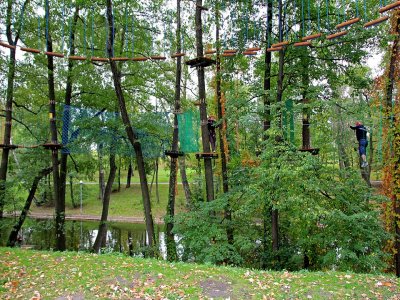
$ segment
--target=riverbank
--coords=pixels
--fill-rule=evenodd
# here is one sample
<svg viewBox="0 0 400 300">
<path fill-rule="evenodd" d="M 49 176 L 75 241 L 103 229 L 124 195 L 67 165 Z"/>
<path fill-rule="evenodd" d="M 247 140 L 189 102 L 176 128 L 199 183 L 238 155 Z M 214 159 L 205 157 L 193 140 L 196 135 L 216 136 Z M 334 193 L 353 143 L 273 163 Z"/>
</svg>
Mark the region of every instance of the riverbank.
<svg viewBox="0 0 400 300">
<path fill-rule="evenodd" d="M 109 216 L 107 221 L 114 222 L 119 222 L 137 224 L 144 224 L 145 222 L 144 217 L 137 217 L 115 216 Z M 100 215 L 76 214 L 66 214 L 65 218 L 66 220 L 87 221 L 100 221 Z M 41 212 L 30 212 L 28 215 L 29 218 L 36 219 L 54 219 L 55 217 L 53 214 Z M 5 213 L 3 217 L 10 218 L 18 218 L 21 212 L 15 212 L 13 213 Z M 162 217 L 153 217 L 153 223 L 161 225 L 165 223 Z"/>
</svg>

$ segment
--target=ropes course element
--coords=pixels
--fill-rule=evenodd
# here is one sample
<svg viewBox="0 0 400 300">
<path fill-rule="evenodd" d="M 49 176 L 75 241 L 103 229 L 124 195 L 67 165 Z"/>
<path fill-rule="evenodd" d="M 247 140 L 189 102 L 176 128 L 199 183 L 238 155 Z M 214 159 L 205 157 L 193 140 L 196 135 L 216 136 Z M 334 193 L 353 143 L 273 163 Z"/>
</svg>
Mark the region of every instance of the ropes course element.
<svg viewBox="0 0 400 300">
<path fill-rule="evenodd" d="M 356 17 L 347 21 L 341 22 L 340 24 L 336 25 L 336 29 L 340 29 L 351 25 L 356 23 L 360 21 L 360 18 L 358 16 L 358 0 L 357 0 L 356 5 Z M 345 6 L 343 3 L 343 17 L 345 17 Z"/>
<path fill-rule="evenodd" d="M 283 50 L 283 47 L 281 46 L 279 47 L 272 47 L 267 49 L 268 52 L 273 52 Z"/>
<path fill-rule="evenodd" d="M 389 19 L 389 16 L 384 16 L 382 17 L 381 17 L 377 19 L 370 21 L 364 24 L 365 29 L 366 28 L 376 25 L 385 21 Z"/>
<path fill-rule="evenodd" d="M 349 32 L 347 31 L 342 31 L 340 32 L 336 32 L 338 33 L 331 34 L 327 36 L 326 35 L 326 39 L 331 40 L 345 35 Z"/>
<path fill-rule="evenodd" d="M 365 23 L 364 26 L 364 28 L 367 28 L 381 23 L 389 19 L 389 16 L 384 16 L 379 18 L 378 18 Z M 364 0 L 364 17 L 366 21 L 367 19 L 367 13 L 366 0 Z M 380 12 L 380 11 L 382 8 L 378 11 Z"/>
<path fill-rule="evenodd" d="M 294 43 L 294 47 L 300 47 L 309 46 L 313 45 L 309 41 L 320 37 L 322 35 L 321 33 L 317 33 L 305 36 L 305 29 L 304 10 L 304 0 L 302 0 L 301 16 L 302 18 L 302 35 L 301 42 L 298 42 Z M 308 1 L 308 18 L 309 20 L 308 25 L 308 29 L 310 33 L 311 31 L 311 27 L 310 8 L 310 4 L 309 0 Z M 318 6 L 318 21 L 319 19 L 319 4 Z"/>
<path fill-rule="evenodd" d="M 379 13 L 383 13 L 390 10 L 400 6 L 400 1 L 395 2 L 393 3 L 380 8 L 379 11 Z"/>
<path fill-rule="evenodd" d="M 341 23 L 337 25 L 336 24 L 336 29 L 340 29 L 351 25 L 356 23 L 360 21 L 360 19 L 361 18 L 357 17 Z"/>
<path fill-rule="evenodd" d="M 94 38 L 94 21 L 95 15 L 93 6 L 91 6 L 88 15 L 88 21 L 92 24 L 88 24 L 83 19 L 84 33 L 84 55 L 64 55 L 65 30 L 65 26 L 69 27 L 69 45 L 71 45 L 73 21 L 70 16 L 67 26 L 65 21 L 68 17 L 68 10 L 72 10 L 72 0 L 68 8 L 63 0 L 61 7 L 61 39 L 60 44 L 61 52 L 51 51 L 42 51 L 42 44 L 43 40 L 41 37 L 43 22 L 45 29 L 45 40 L 48 41 L 49 37 L 49 17 L 46 13 L 43 21 L 39 15 L 37 18 L 37 33 L 38 37 L 37 48 L 14 45 L 5 41 L 0 41 L 0 47 L 15 50 L 19 49 L 24 52 L 35 54 L 43 53 L 45 55 L 77 61 L 105 62 L 113 61 L 126 62 L 130 61 L 135 62 L 148 61 L 163 61 L 167 59 L 165 55 L 152 55 L 148 57 L 144 56 L 134 57 L 135 44 L 135 36 L 134 32 L 135 26 L 135 20 L 133 15 L 130 19 L 127 8 L 125 11 L 125 30 L 126 36 L 123 41 L 122 52 L 128 52 L 129 45 L 131 42 L 131 57 L 103 57 L 95 56 Z M 302 0 L 301 7 L 297 11 L 301 11 L 301 19 L 300 29 L 302 33 L 301 41 L 293 43 L 293 47 L 312 46 L 310 41 L 322 37 L 320 28 L 321 0 L 316 3 L 318 33 L 312 33 L 310 0 L 307 0 L 307 4 Z M 267 37 L 267 51 L 271 52 L 280 51 L 291 44 L 288 40 L 289 24 L 291 18 L 282 19 L 284 14 L 286 16 L 288 5 L 287 0 L 283 4 L 280 3 L 278 18 L 279 41 L 275 43 L 271 43 L 272 36 L 269 33 Z M 336 11 L 337 20 L 341 22 L 335 26 L 335 29 L 343 29 L 361 21 L 360 13 L 359 0 L 355 0 L 355 17 L 345 21 L 346 15 L 346 6 L 344 1 L 340 1 L 341 6 Z M 255 56 L 262 48 L 256 45 L 260 43 L 259 32 L 256 22 L 252 22 L 250 27 L 254 30 L 250 34 L 254 40 L 256 46 L 245 48 L 242 53 L 245 56 Z M 363 0 L 364 22 L 363 28 L 368 28 L 381 23 L 389 19 L 389 16 L 384 16 L 368 21 L 367 12 L 366 0 Z M 385 5 L 387 1 L 381 1 L 381 6 L 379 10 L 381 14 L 396 8 L 400 7 L 400 1 Z M 245 33 L 245 41 L 251 43 L 248 39 L 250 16 L 249 8 L 246 8 L 246 13 L 244 20 L 246 26 Z M 221 52 L 221 56 L 227 58 L 233 57 L 239 52 L 238 49 L 227 49 Z M 332 40 L 348 34 L 348 30 L 343 30 L 326 36 L 326 40 Z M 208 65 L 209 61 L 199 61 L 196 59 L 188 61 L 188 65 L 195 67 Z M 329 14 L 329 0 L 325 0 L 326 6 L 326 26 L 329 30 L 330 25 Z M 90 39 L 90 45 L 86 45 L 86 25 L 91 26 Z M 185 57 L 185 50 L 182 49 L 181 53 L 173 53 L 168 56 L 171 58 Z M 203 54 L 208 55 L 216 54 L 216 50 L 209 47 Z M 20 13 L 21 25 L 22 32 L 24 10 L 23 8 Z M 165 20 L 164 21 L 164 54 L 166 45 L 165 41 L 166 37 Z M 266 28 L 268 33 L 269 20 L 269 12 L 266 17 L 267 23 Z M 111 30 L 115 31 L 115 22 L 113 18 Z M 91 52 L 90 58 L 87 56 L 86 49 Z M 293 2 L 294 12 L 296 12 L 296 2 Z M 306 31 L 309 31 L 310 35 L 306 35 Z M 130 39 L 128 31 L 130 31 L 131 37 Z M 306 13 L 308 20 L 305 20 Z M 286 40 L 282 39 L 286 36 Z M 114 42 L 112 46 L 114 49 Z"/>
<path fill-rule="evenodd" d="M 313 44 L 309 41 L 303 41 L 301 42 L 297 42 L 292 45 L 295 47 L 310 46 Z"/>
</svg>

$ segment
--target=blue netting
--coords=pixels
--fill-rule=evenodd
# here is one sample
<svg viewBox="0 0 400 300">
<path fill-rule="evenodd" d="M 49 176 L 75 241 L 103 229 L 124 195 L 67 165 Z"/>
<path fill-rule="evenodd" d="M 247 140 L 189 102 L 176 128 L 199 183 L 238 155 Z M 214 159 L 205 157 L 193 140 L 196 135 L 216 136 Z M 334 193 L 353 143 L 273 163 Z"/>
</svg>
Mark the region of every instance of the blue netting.
<svg viewBox="0 0 400 300">
<path fill-rule="evenodd" d="M 99 110 L 64 105 L 62 116 L 63 125 L 62 126 L 62 143 L 64 146 L 63 153 L 86 153 L 100 149 L 106 153 L 113 152 L 120 155 L 134 157 L 135 153 L 127 137 L 124 125 L 118 113 Z M 172 132 L 168 114 L 166 113 L 142 113 L 130 117 L 132 122 L 136 126 L 135 130 L 142 147 L 143 156 L 150 158 L 160 156 L 169 145 Z"/>
</svg>

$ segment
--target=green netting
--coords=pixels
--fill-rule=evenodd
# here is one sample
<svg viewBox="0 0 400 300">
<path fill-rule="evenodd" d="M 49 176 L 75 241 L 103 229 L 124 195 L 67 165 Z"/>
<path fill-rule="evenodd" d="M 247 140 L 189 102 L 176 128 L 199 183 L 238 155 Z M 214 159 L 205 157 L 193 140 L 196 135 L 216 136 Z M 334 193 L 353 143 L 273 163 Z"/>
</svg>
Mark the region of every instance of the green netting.
<svg viewBox="0 0 400 300">
<path fill-rule="evenodd" d="M 199 113 L 192 110 L 186 112 L 178 115 L 179 140 L 180 142 L 180 150 L 186 153 L 191 153 L 199 151 L 199 138 L 200 122 Z"/>
<path fill-rule="evenodd" d="M 288 131 L 289 133 L 289 139 L 290 143 L 294 144 L 294 123 L 293 106 L 293 102 L 292 100 L 288 100 L 286 101 L 285 102 L 285 108 L 283 111 L 283 125 L 284 137 L 287 141 L 288 137 Z M 289 122 L 289 127 L 288 125 Z"/>
</svg>

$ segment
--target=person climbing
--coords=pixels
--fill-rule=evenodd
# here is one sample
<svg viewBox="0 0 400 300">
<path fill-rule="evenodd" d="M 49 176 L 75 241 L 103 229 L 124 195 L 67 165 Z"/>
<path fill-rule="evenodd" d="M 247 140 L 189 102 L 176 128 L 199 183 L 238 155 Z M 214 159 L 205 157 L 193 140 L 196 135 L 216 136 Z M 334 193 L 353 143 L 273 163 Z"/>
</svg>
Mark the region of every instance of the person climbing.
<svg viewBox="0 0 400 300">
<path fill-rule="evenodd" d="M 368 163 L 366 159 L 366 148 L 368 145 L 368 132 L 364 125 L 361 122 L 357 121 L 354 126 L 349 125 L 352 130 L 355 130 L 357 141 L 358 139 L 359 147 L 359 153 L 362 159 L 361 167 L 364 168 L 368 166 Z"/>
<path fill-rule="evenodd" d="M 209 139 L 211 146 L 212 153 L 216 151 L 216 135 L 215 126 L 216 120 L 214 116 L 210 115 L 208 118 L 208 123 Z"/>
</svg>

